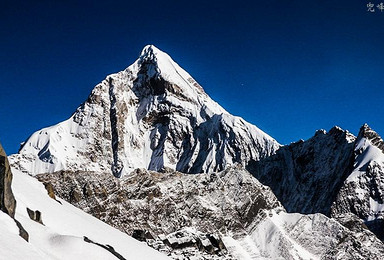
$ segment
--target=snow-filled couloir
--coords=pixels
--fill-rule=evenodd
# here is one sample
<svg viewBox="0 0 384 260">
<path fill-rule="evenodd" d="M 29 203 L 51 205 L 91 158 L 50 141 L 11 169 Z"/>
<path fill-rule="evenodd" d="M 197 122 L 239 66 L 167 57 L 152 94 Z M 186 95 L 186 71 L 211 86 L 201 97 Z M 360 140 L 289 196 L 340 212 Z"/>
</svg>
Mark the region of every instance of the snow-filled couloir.
<svg viewBox="0 0 384 260">
<path fill-rule="evenodd" d="M 244 165 L 250 160 L 258 160 L 272 154 L 278 149 L 279 145 L 275 140 L 253 125 L 240 118 L 230 114 L 207 95 L 198 83 L 166 54 L 152 45 L 148 45 L 143 49 L 139 58 L 125 70 L 108 76 L 94 88 L 88 98 L 69 119 L 56 125 L 36 131 L 23 145 L 18 154 L 10 156 L 14 167 L 31 174 L 54 172 L 60 170 L 75 170 L 111 172 L 116 176 L 131 172 L 134 168 L 144 168 L 157 171 L 166 167 L 183 172 L 192 173 L 218 171 L 236 163 Z"/>
</svg>

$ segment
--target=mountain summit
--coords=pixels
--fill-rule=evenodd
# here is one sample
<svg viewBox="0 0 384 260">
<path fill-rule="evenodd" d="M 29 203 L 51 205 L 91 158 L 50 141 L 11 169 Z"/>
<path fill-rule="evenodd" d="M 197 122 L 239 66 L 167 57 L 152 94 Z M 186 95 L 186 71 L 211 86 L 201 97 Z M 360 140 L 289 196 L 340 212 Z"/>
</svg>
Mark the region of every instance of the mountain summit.
<svg viewBox="0 0 384 260">
<path fill-rule="evenodd" d="M 35 132 L 23 145 L 18 154 L 11 157 L 15 167 L 31 174 L 54 172 L 60 170 L 75 170 L 111 172 L 118 177 L 138 167 L 158 171 L 166 167 L 186 173 L 196 173 L 222 170 L 228 166 L 238 163 L 245 165 L 251 160 L 258 160 L 274 153 L 280 146 L 275 140 L 253 125 L 240 118 L 230 114 L 207 95 L 201 86 L 168 55 L 152 45 L 146 45 L 134 63 L 123 71 L 107 76 L 105 80 L 95 86 L 88 98 L 69 119 L 58 124 Z"/>
</svg>

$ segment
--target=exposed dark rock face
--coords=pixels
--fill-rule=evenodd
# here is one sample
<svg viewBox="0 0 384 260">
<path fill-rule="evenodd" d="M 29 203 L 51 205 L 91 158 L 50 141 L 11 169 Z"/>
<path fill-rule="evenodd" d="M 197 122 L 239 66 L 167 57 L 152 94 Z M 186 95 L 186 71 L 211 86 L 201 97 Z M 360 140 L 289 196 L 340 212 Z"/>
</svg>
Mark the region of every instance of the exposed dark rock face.
<svg viewBox="0 0 384 260">
<path fill-rule="evenodd" d="M 185 257 L 191 256 L 193 255 L 188 255 L 187 251 L 191 248 L 202 253 L 202 255 L 213 255 L 218 257 L 222 257 L 226 259 L 231 257 L 227 254 L 227 250 L 223 242 L 218 234 L 205 234 L 201 232 L 188 230 L 186 229 L 182 229 L 178 231 L 167 235 L 168 236 L 161 235 L 160 238 L 154 241 L 148 241 L 151 246 L 158 250 L 160 250 L 166 246 L 175 251 L 182 251 Z"/>
<path fill-rule="evenodd" d="M 40 211 L 38 210 L 32 210 L 28 208 L 27 207 L 27 211 L 30 218 L 31 219 L 41 224 L 43 224 L 42 219 L 42 215 Z"/>
<path fill-rule="evenodd" d="M 15 214 L 16 206 L 16 201 L 11 188 L 12 180 L 12 174 L 10 166 L 8 161 L 7 156 L 1 144 L 0 145 L 0 209 L 11 217 L 13 218 L 16 224 L 19 229 L 19 235 L 28 242 L 29 238 L 29 234 L 23 227 L 20 222 L 15 219 L 14 218 Z"/>
<path fill-rule="evenodd" d="M 28 242 L 29 240 L 29 235 L 28 233 L 21 224 L 20 222 L 15 219 L 14 220 L 16 224 L 19 229 L 19 234 L 22 238 Z"/>
<path fill-rule="evenodd" d="M 154 238 L 150 233 L 150 232 L 142 230 L 135 229 L 137 230 L 134 230 L 131 236 L 136 239 L 140 241 L 144 242 L 148 239 L 154 239 Z"/>
<path fill-rule="evenodd" d="M 12 174 L 8 161 L 7 156 L 3 148 L 0 143 L 0 208 L 1 210 L 9 215 L 13 218 L 14 218 L 15 213 L 16 203 L 11 187 L 12 178 Z"/>
<path fill-rule="evenodd" d="M 44 182 L 46 183 L 43 183 L 45 188 L 47 191 L 47 193 L 49 196 L 50 197 L 60 203 L 62 203 L 56 199 L 55 193 L 53 185 L 49 182 Z"/>
<path fill-rule="evenodd" d="M 353 150 L 355 137 L 346 131 L 344 131 L 337 127 L 333 127 L 327 134 L 324 130 L 317 131 L 315 136 L 306 141 L 300 141 L 283 147 L 278 150 L 276 154 L 257 162 L 250 162 L 247 168 L 261 183 L 270 187 L 279 200 L 289 212 L 310 213 L 321 213 L 329 215 L 332 204 L 343 182 L 351 172 L 353 161 Z"/>
</svg>

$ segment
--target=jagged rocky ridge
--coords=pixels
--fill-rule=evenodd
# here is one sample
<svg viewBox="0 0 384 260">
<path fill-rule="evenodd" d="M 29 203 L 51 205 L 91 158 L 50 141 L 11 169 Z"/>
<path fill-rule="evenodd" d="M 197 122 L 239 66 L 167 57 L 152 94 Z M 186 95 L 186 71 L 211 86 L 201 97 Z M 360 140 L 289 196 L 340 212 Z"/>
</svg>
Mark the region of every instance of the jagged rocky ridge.
<svg viewBox="0 0 384 260">
<path fill-rule="evenodd" d="M 384 245 L 357 220 L 350 230 L 339 223 L 321 214 L 307 215 L 287 213 L 269 188 L 261 184 L 246 171 L 240 168 L 231 168 L 218 173 L 188 175 L 170 170 L 162 173 L 143 170 L 137 170 L 125 177 L 118 179 L 106 174 L 62 171 L 55 173 L 38 175 L 37 178 L 44 183 L 53 186 L 56 194 L 109 224 L 135 237 L 160 251 L 164 252 L 176 259 L 188 259 L 192 257 L 199 259 L 307 259 L 311 258 L 338 259 L 343 256 L 363 259 L 379 257 L 384 251 Z"/>
<path fill-rule="evenodd" d="M 384 155 L 383 151 L 384 143 L 378 134 L 373 131 L 367 124 L 361 128 L 357 138 L 350 133 L 338 127 L 332 128 L 328 133 L 323 130 L 317 131 L 315 136 L 306 141 L 300 141 L 281 148 L 273 155 L 260 161 L 251 161 L 246 168 L 259 180 L 264 184 L 270 186 L 276 196 L 289 212 L 312 213 L 320 212 L 332 217 L 338 218 L 351 213 L 359 217 L 379 238 L 383 239 L 384 189 Z"/>
<path fill-rule="evenodd" d="M 231 115 L 209 97 L 198 83 L 166 54 L 150 44 L 144 48 L 139 58 L 125 70 L 109 76 L 95 87 L 85 103 L 81 105 L 69 119 L 54 126 L 42 129 L 34 133 L 22 146 L 18 154 L 11 157 L 15 167 L 31 174 L 54 172 L 60 170 L 74 170 L 111 172 L 118 177 L 137 168 L 143 168 L 156 171 L 166 167 L 186 173 L 195 173 L 221 170 L 236 163 L 244 164 L 250 160 L 258 160 L 274 153 L 280 145 L 275 140 L 256 127 L 237 117 Z"/>
</svg>

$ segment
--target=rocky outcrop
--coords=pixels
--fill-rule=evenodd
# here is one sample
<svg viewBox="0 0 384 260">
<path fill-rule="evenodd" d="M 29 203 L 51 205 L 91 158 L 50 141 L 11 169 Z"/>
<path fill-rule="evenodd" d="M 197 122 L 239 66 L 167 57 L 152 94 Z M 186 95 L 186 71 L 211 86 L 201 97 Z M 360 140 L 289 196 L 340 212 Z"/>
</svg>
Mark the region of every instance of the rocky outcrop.
<svg viewBox="0 0 384 260">
<path fill-rule="evenodd" d="M 200 232 L 193 228 L 185 228 L 167 235 L 160 235 L 157 239 L 151 240 L 147 240 L 147 243 L 152 247 L 157 250 L 165 252 L 174 259 L 189 259 L 194 258 L 216 260 L 225 260 L 234 259 L 228 251 L 219 235 L 217 234 L 207 234 Z"/>
<path fill-rule="evenodd" d="M 41 224 L 43 224 L 42 219 L 42 215 L 40 211 L 38 210 L 32 210 L 28 208 L 27 207 L 27 212 L 30 218 L 31 219 Z"/>
<path fill-rule="evenodd" d="M 10 166 L 8 160 L 7 156 L 1 144 L 0 145 L 0 209 L 11 217 L 13 218 L 19 230 L 19 234 L 24 240 L 29 241 L 29 235 L 20 222 L 14 219 L 16 208 L 16 201 L 11 188 L 12 180 L 12 174 Z"/>
<path fill-rule="evenodd" d="M 4 212 L 11 216 L 13 218 L 15 214 L 16 202 L 11 188 L 12 178 L 12 174 L 11 169 L 8 162 L 7 156 L 3 148 L 0 143 L 0 209 Z"/>
<path fill-rule="evenodd" d="M 85 242 L 93 244 L 98 246 L 108 251 L 118 259 L 121 260 L 127 260 L 122 255 L 117 252 L 116 251 L 113 247 L 109 245 L 105 245 L 95 242 L 88 238 L 89 237 L 84 236 L 84 240 Z"/>
</svg>

